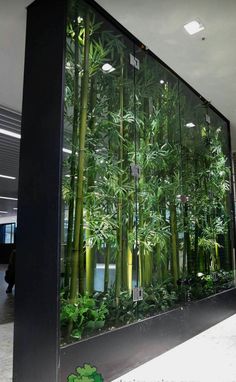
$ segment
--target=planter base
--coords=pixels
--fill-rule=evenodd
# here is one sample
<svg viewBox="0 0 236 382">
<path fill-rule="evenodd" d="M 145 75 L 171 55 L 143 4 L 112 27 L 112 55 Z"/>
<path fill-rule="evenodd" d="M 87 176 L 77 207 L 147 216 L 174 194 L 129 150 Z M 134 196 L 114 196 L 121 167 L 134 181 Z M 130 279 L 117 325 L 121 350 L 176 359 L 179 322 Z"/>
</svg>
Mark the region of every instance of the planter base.
<svg viewBox="0 0 236 382">
<path fill-rule="evenodd" d="M 103 375 L 105 381 L 110 381 L 187 340 L 212 326 L 236 313 L 236 288 L 233 288 L 202 300 L 189 303 L 189 304 L 171 311 L 158 315 L 113 331 L 105 333 L 89 339 L 73 344 L 61 348 L 61 382 L 67 382 L 67 376 L 75 371 L 76 367 L 81 366 L 85 363 L 89 363 L 96 367 L 99 373 Z"/>
</svg>

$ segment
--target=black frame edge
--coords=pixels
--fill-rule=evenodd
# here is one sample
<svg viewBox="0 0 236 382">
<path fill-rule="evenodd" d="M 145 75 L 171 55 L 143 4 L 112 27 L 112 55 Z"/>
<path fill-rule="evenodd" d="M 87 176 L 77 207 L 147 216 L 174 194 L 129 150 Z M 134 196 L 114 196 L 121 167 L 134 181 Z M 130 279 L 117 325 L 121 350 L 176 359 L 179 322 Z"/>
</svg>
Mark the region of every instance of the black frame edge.
<svg viewBox="0 0 236 382">
<path fill-rule="evenodd" d="M 17 248 L 14 344 L 13 382 L 57 382 L 59 377 L 60 358 L 59 347 L 59 328 L 60 238 L 60 224 L 61 176 L 64 90 L 64 60 L 66 28 L 66 0 L 52 0 L 48 2 L 37 0 L 27 8 L 27 25 L 22 116 L 22 132 L 20 157 Z"/>
</svg>

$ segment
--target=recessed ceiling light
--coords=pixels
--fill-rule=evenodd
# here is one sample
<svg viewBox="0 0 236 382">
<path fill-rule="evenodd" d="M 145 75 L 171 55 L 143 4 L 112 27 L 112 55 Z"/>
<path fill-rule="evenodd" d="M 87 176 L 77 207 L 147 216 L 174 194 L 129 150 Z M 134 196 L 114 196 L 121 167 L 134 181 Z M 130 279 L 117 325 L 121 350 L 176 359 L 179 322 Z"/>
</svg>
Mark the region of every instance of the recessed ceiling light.
<svg viewBox="0 0 236 382">
<path fill-rule="evenodd" d="M 7 214 L 9 212 L 5 211 L 0 211 L 1 214 Z"/>
<path fill-rule="evenodd" d="M 15 180 L 17 178 L 15 177 L 9 176 L 0 174 L 0 177 L 3 178 Z"/>
<path fill-rule="evenodd" d="M 71 178 L 71 175 L 70 174 L 66 174 L 65 177 L 70 178 Z M 76 179 L 77 179 L 77 176 L 73 177 Z"/>
<path fill-rule="evenodd" d="M 191 35 L 192 35 L 201 31 L 205 29 L 203 25 L 198 21 L 196 20 L 194 20 L 184 25 L 185 30 Z"/>
<path fill-rule="evenodd" d="M 65 148 L 63 148 L 63 152 L 66 153 L 71 154 L 72 152 L 73 151 Z"/>
<path fill-rule="evenodd" d="M 108 63 L 105 63 L 102 67 L 103 72 L 106 73 L 110 73 L 114 71 L 115 69 L 116 68 L 112 67 L 113 66 Z"/>
<path fill-rule="evenodd" d="M 11 131 L 0 128 L 0 133 L 5 135 L 13 137 L 19 139 L 21 138 L 21 134 L 18 134 Z"/>
<path fill-rule="evenodd" d="M 11 200 L 19 200 L 16 198 L 8 197 L 2 196 L 0 196 L 0 199 Z"/>
<path fill-rule="evenodd" d="M 195 124 L 191 122 L 188 123 L 184 126 L 191 128 L 191 127 L 195 127 Z"/>
</svg>

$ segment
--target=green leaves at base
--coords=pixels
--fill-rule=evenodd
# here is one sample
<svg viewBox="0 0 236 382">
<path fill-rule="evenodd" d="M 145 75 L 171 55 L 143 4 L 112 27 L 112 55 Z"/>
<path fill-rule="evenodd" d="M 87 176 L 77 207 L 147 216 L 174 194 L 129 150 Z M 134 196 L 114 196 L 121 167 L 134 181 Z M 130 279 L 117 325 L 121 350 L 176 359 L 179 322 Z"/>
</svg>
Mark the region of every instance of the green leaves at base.
<svg viewBox="0 0 236 382">
<path fill-rule="evenodd" d="M 67 382 L 104 382 L 104 380 L 101 374 L 98 374 L 96 368 L 92 366 L 89 364 L 84 364 L 83 368 L 79 367 L 76 369 L 77 375 L 75 374 L 68 375 Z"/>
</svg>

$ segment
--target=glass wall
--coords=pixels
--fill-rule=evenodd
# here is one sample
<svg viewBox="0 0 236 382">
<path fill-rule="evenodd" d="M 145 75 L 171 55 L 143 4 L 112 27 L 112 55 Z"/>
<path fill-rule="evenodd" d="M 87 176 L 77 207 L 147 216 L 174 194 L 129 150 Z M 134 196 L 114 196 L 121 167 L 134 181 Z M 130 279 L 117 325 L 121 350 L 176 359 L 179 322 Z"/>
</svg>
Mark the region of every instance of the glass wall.
<svg viewBox="0 0 236 382">
<path fill-rule="evenodd" d="M 14 223 L 9 223 L 7 224 L 0 224 L 0 244 L 11 244 L 15 242 L 16 224 Z"/>
<path fill-rule="evenodd" d="M 143 46 L 139 46 L 84 1 L 71 0 L 68 14 L 66 48 L 65 87 L 64 151 L 62 197 L 61 290 L 61 331 L 63 344 L 113 329 L 162 312 L 194 299 L 202 298 L 233 286 L 232 264 L 230 200 L 229 191 L 230 185 L 229 142 L 226 122 L 177 77 L 145 50 Z"/>
</svg>

